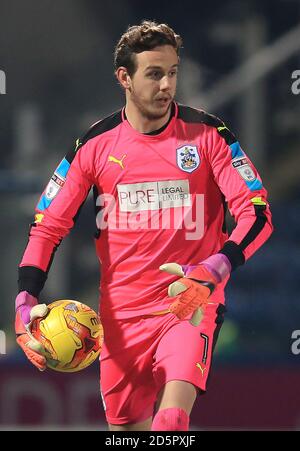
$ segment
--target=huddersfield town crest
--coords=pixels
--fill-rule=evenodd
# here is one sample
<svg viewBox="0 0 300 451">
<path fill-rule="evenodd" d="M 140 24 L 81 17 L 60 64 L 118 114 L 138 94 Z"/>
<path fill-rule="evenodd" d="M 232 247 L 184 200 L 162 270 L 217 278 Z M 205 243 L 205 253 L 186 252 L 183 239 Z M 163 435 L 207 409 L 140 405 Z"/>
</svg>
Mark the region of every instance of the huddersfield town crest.
<svg viewBox="0 0 300 451">
<path fill-rule="evenodd" d="M 200 158 L 198 153 L 197 146 L 189 145 L 185 145 L 177 149 L 177 164 L 180 169 L 186 172 L 192 173 L 190 172 L 192 172 L 199 167 L 200 163 Z"/>
</svg>

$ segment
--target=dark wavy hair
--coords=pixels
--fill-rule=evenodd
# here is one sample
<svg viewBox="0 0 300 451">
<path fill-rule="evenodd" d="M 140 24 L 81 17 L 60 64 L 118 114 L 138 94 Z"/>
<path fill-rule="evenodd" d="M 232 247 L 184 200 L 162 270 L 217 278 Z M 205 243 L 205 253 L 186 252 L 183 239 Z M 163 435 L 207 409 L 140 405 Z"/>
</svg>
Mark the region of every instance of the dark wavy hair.
<svg viewBox="0 0 300 451">
<path fill-rule="evenodd" d="M 182 38 L 174 32 L 175 31 L 166 24 L 159 24 L 153 21 L 144 20 L 140 25 L 130 26 L 127 30 L 121 37 L 115 48 L 114 55 L 114 64 L 115 70 L 122 66 L 126 67 L 129 75 L 132 76 L 137 69 L 135 55 L 144 51 L 151 50 L 157 46 L 168 45 L 172 46 L 176 51 L 178 56 L 181 46 L 182 48 Z"/>
</svg>

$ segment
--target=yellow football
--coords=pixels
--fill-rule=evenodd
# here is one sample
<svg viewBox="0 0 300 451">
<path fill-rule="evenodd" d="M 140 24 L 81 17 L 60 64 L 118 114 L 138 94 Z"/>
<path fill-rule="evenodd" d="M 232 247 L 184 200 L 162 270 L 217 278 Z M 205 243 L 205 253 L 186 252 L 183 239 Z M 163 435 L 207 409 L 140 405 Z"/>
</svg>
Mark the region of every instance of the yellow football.
<svg viewBox="0 0 300 451">
<path fill-rule="evenodd" d="M 31 335 L 44 347 L 48 367 L 54 370 L 64 372 L 74 372 L 79 371 L 89 366 L 100 354 L 103 343 L 103 328 L 97 314 L 88 306 L 80 302 L 72 300 L 59 300 L 48 305 L 49 310 L 46 316 L 33 321 L 30 328 Z"/>
</svg>

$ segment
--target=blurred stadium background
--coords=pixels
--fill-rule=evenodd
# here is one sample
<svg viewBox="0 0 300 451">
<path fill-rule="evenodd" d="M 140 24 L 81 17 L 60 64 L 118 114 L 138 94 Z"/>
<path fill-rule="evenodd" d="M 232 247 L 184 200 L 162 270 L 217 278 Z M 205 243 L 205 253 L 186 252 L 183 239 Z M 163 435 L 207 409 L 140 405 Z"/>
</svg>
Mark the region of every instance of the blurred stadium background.
<svg viewBox="0 0 300 451">
<path fill-rule="evenodd" d="M 32 219 L 34 205 L 57 164 L 76 139 L 90 124 L 122 106 L 122 95 L 113 76 L 112 57 L 114 44 L 126 27 L 146 18 L 168 23 L 185 38 L 177 100 L 219 115 L 235 133 L 262 175 L 270 196 L 275 228 L 273 236 L 248 264 L 235 273 L 227 290 L 227 320 L 221 333 L 208 394 L 198 400 L 192 416 L 192 429 L 300 429 L 300 345 L 292 347 L 292 332 L 300 329 L 300 234 L 300 190 L 299 183 L 300 161 L 300 95 L 292 87 L 294 70 L 300 70 L 300 0 L 238 0 L 199 2 L 187 0 L 183 2 L 123 0 L 108 1 L 82 0 L 60 2 L 29 0 L 25 2 L 0 0 L 0 69 L 6 73 L 6 95 L 0 95 L 0 205 L 1 211 L 0 234 L 1 245 L 0 274 L 1 304 L 0 329 L 6 333 L 6 354 L 0 354 L 0 429 L 28 428 L 97 429 L 105 428 L 103 410 L 98 392 L 98 369 L 96 365 L 79 375 L 40 374 L 29 366 L 15 344 L 13 331 L 14 301 L 16 293 L 17 266 L 26 243 L 28 226 Z M 94 220 L 92 204 L 89 199 L 82 212 L 76 227 L 58 250 L 42 300 L 48 301 L 60 298 L 80 299 L 97 309 L 98 266 L 93 247 Z"/>
</svg>

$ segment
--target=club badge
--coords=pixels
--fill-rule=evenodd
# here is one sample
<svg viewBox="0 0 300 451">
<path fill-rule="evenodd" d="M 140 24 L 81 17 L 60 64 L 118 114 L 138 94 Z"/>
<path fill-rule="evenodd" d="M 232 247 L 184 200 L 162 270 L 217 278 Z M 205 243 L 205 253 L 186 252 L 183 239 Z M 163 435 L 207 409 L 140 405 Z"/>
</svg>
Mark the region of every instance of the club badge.
<svg viewBox="0 0 300 451">
<path fill-rule="evenodd" d="M 180 169 L 186 172 L 190 173 L 197 169 L 199 167 L 200 163 L 200 159 L 199 154 L 197 148 L 197 146 L 191 145 L 185 145 L 177 149 L 177 164 Z"/>
</svg>

